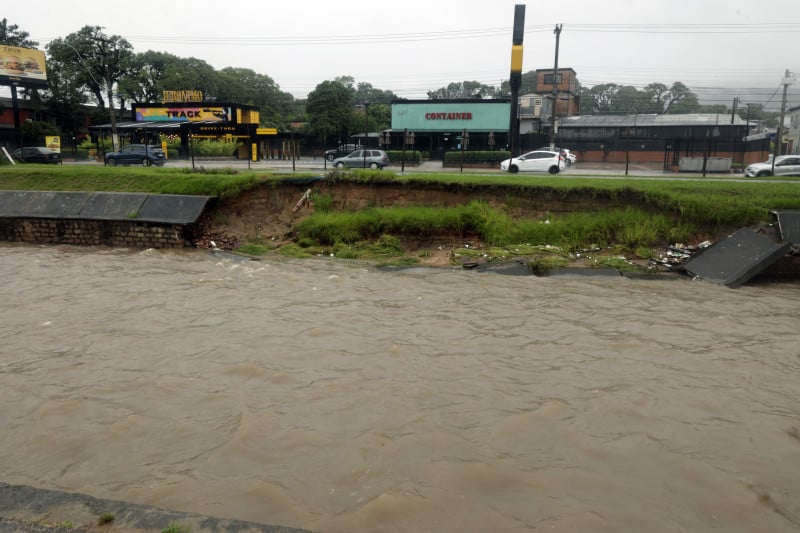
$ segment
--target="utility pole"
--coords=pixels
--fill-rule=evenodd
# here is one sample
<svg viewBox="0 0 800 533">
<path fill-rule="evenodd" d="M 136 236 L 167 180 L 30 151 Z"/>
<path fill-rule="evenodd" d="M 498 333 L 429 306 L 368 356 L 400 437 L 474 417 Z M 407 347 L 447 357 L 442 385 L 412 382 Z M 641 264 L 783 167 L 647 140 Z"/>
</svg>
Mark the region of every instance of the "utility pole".
<svg viewBox="0 0 800 533">
<path fill-rule="evenodd" d="M 781 108 L 779 121 L 776 134 L 776 138 L 773 151 L 772 164 L 772 175 L 774 175 L 775 161 L 778 155 L 781 155 L 782 149 L 782 144 L 783 128 L 785 115 L 785 111 L 787 103 L 787 95 L 788 87 L 792 82 L 788 68 L 785 72 L 785 76 L 782 82 L 783 86 L 783 92 Z"/>
<path fill-rule="evenodd" d="M 509 133 L 508 143 L 511 157 L 517 157 L 519 150 L 519 113 L 518 108 L 519 92 L 521 85 L 522 68 L 523 58 L 523 48 L 525 5 L 517 4 L 515 10 L 512 39 L 512 48 L 510 80 L 511 98 Z"/>
<path fill-rule="evenodd" d="M 553 87 L 551 111 L 550 145 L 550 149 L 553 150 L 555 146 L 555 141 L 556 133 L 555 129 L 556 125 L 556 106 L 558 98 L 558 67 L 559 47 L 560 35 L 563 25 L 561 24 L 555 27 L 554 33 L 556 36 L 553 81 Z"/>
</svg>

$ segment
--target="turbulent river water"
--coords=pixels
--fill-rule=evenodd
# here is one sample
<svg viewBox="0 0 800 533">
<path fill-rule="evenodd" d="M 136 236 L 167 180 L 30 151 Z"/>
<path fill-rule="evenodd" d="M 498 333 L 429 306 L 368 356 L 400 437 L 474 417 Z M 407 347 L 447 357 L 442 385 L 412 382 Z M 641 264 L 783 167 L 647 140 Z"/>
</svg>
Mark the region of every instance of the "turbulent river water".
<svg viewBox="0 0 800 533">
<path fill-rule="evenodd" d="M 246 263 L 217 258 L 208 252 L 0 245 L 2 284 L 0 316 L 0 481 L 75 492 L 178 510 L 330 532 L 705 531 L 800 531 L 800 283 L 752 284 L 735 290 L 691 279 L 643 280 L 620 278 L 508 276 L 456 269 L 413 269 L 396 273 L 334 259 L 293 260 L 275 257 Z"/>
</svg>

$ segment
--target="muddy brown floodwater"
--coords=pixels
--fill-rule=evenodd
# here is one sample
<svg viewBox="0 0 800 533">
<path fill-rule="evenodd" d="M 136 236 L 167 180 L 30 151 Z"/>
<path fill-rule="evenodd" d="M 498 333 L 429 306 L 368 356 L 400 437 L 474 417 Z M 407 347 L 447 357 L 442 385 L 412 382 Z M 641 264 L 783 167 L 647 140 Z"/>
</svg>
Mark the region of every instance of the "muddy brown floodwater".
<svg viewBox="0 0 800 533">
<path fill-rule="evenodd" d="M 800 283 L 752 284 L 735 290 L 690 279 L 642 280 L 619 278 L 507 276 L 450 268 L 386 272 L 365 264 L 329 259 L 298 260 L 270 257 L 256 263 L 221 260 L 206 251 L 167 251 L 25 246 L 0 244 L 0 272 L 3 282 L 0 316 L 0 469 L 2 481 L 205 514 L 328 532 L 599 531 L 706 531 L 787 532 L 800 530 Z"/>
</svg>

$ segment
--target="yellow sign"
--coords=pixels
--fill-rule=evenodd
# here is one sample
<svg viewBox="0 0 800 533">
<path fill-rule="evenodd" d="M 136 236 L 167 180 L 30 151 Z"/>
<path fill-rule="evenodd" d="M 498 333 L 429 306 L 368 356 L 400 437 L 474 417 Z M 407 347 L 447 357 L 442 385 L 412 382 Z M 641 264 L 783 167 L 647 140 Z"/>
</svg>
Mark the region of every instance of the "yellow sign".
<svg viewBox="0 0 800 533">
<path fill-rule="evenodd" d="M 45 59 L 45 52 L 35 49 L 0 45 L 0 84 L 15 84 L 26 86 L 47 88 L 47 81 Z"/>
<path fill-rule="evenodd" d="M 257 128 L 256 130 L 256 134 L 259 135 L 277 135 L 277 128 Z"/>
<path fill-rule="evenodd" d="M 46 147 L 60 153 L 61 151 L 61 144 L 59 136 L 45 136 L 45 143 Z"/>
<path fill-rule="evenodd" d="M 191 102 L 199 103 L 204 101 L 204 96 L 202 90 L 164 90 L 162 93 L 162 103 Z"/>
<path fill-rule="evenodd" d="M 165 158 L 168 159 L 168 151 L 167 144 L 166 140 L 161 142 L 162 150 L 165 154 Z"/>
</svg>

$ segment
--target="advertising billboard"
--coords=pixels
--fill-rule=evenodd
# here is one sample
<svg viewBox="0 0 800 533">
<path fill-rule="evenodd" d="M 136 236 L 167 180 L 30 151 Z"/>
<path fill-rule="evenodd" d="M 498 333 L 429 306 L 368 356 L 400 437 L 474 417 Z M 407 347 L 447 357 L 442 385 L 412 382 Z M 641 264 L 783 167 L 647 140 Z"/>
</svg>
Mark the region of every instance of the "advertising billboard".
<svg viewBox="0 0 800 533">
<path fill-rule="evenodd" d="M 47 88 L 45 52 L 34 49 L 0 45 L 0 84 L 7 85 L 17 85 L 38 88 Z"/>
<path fill-rule="evenodd" d="M 135 122 L 145 122 L 149 121 L 158 122 L 228 122 L 232 121 L 232 113 L 230 107 L 213 106 L 191 106 L 182 105 L 178 106 L 135 106 Z"/>
</svg>

